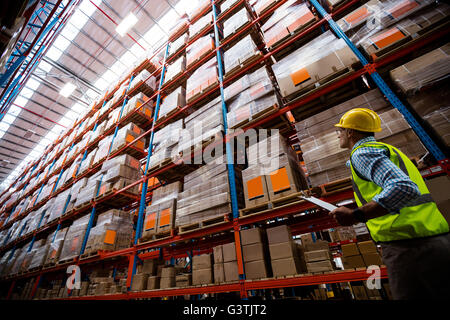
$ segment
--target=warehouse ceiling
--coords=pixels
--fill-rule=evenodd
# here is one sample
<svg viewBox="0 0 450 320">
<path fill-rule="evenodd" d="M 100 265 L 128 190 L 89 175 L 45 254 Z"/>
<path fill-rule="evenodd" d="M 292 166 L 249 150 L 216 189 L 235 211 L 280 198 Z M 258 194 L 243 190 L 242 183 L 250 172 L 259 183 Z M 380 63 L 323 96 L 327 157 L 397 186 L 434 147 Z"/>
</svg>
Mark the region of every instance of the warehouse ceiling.
<svg viewBox="0 0 450 320">
<path fill-rule="evenodd" d="M 0 189 L 6 188 L 27 164 L 40 156 L 46 146 L 50 143 L 83 112 L 96 97 L 112 83 L 147 50 L 154 51 L 164 45 L 169 31 L 178 17 L 191 8 L 195 7 L 197 1 L 187 0 L 82 0 L 77 8 L 51 46 L 0 123 Z M 138 22 L 123 37 L 115 31 L 116 26 L 131 12 L 138 18 Z M 61 89 L 68 81 L 76 86 L 75 90 L 67 99 L 59 93 Z"/>
</svg>

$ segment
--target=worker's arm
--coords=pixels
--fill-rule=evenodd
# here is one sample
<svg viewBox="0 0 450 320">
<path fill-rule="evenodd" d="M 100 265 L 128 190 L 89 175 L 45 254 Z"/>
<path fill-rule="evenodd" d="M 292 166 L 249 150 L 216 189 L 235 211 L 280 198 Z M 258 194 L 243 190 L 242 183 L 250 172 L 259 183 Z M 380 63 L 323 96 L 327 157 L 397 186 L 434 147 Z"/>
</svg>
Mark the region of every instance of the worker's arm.
<svg viewBox="0 0 450 320">
<path fill-rule="evenodd" d="M 355 170 L 364 178 L 373 182 L 383 188 L 383 191 L 378 194 L 368 203 L 360 207 L 363 212 L 366 219 L 368 220 L 391 213 L 399 213 L 399 210 L 404 207 L 411 201 L 421 195 L 417 185 L 399 168 L 389 159 L 387 150 L 379 148 L 365 147 L 359 149 L 354 152 L 351 160 Z M 343 207 L 341 207 L 329 213 L 342 225 L 352 225 L 358 223 L 352 214 L 354 210 Z"/>
</svg>

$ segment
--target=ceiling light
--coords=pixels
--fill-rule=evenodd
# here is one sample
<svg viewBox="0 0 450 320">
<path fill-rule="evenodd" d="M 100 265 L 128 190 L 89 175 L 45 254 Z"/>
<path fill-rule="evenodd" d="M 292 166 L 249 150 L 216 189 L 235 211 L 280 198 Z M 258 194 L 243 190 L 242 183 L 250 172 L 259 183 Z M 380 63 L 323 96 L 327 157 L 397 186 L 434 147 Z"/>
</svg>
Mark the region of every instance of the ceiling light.
<svg viewBox="0 0 450 320">
<path fill-rule="evenodd" d="M 136 24 L 138 20 L 136 16 L 134 14 L 130 13 L 127 17 L 125 17 L 121 23 L 115 29 L 117 33 L 118 33 L 122 36 L 124 36 L 130 28 L 131 28 Z"/>
<path fill-rule="evenodd" d="M 67 82 L 64 86 L 60 91 L 59 93 L 63 96 L 67 98 L 68 97 L 72 94 L 76 87 L 73 83 Z"/>
</svg>

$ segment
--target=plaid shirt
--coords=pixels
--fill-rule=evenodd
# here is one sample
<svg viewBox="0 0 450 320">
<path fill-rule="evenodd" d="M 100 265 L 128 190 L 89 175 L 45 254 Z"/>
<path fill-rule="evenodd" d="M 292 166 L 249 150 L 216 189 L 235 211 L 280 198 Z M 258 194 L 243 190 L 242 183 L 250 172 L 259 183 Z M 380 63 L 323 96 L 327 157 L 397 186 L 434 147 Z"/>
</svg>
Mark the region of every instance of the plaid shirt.
<svg viewBox="0 0 450 320">
<path fill-rule="evenodd" d="M 384 148 L 366 147 L 362 147 L 355 151 L 351 157 L 354 168 L 359 175 L 369 180 L 382 187 L 382 191 L 372 199 L 392 213 L 398 213 L 401 208 L 408 206 L 408 203 L 420 196 L 420 192 L 418 186 L 398 167 L 390 160 L 388 151 Z M 377 141 L 372 137 L 367 137 L 360 140 L 354 145 L 353 150 L 364 143 Z M 350 159 L 346 164 L 350 168 Z"/>
</svg>

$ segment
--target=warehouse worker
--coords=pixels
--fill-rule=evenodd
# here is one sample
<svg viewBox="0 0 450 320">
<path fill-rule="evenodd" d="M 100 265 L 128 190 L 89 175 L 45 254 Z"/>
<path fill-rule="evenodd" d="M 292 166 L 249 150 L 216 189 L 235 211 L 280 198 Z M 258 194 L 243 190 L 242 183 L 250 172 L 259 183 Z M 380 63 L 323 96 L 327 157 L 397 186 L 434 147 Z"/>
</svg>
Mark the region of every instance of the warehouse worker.
<svg viewBox="0 0 450 320">
<path fill-rule="evenodd" d="M 345 113 L 337 124 L 340 143 L 340 147 L 351 150 L 350 160 L 346 163 L 351 169 L 354 194 L 358 208 L 354 210 L 342 206 L 329 213 L 340 225 L 349 226 L 361 222 L 365 222 L 374 241 L 381 245 L 383 261 L 387 268 L 390 286 L 394 299 L 419 299 L 423 298 L 440 299 L 450 299 L 450 237 L 448 224 L 438 209 L 429 192 L 419 171 L 403 152 L 392 146 L 375 140 L 374 133 L 381 131 L 381 122 L 379 117 L 372 109 L 356 108 Z"/>
</svg>

